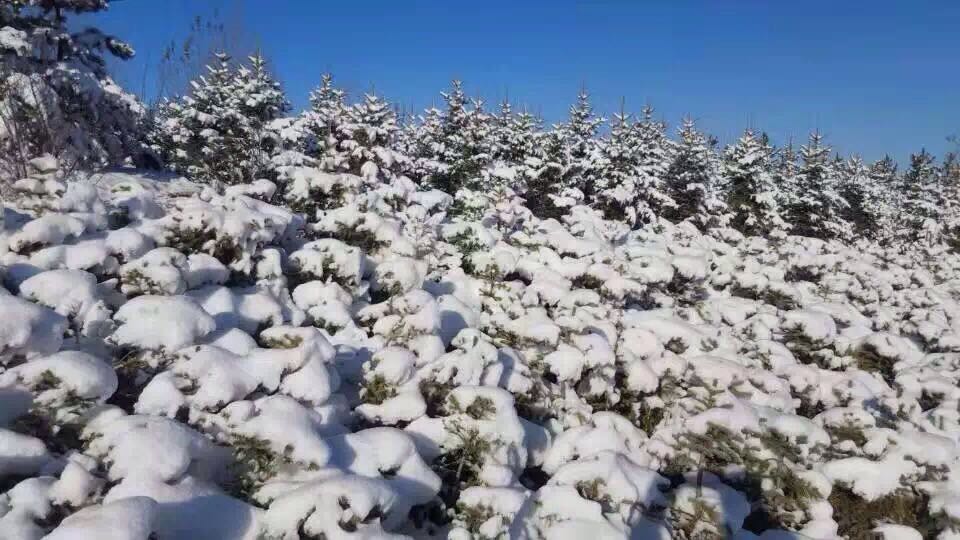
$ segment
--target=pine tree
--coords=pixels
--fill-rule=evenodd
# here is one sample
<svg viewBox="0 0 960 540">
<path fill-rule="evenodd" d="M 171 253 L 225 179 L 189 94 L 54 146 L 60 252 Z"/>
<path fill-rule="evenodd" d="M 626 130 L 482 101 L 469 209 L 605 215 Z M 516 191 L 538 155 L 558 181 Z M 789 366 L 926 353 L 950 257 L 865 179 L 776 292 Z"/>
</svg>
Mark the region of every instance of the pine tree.
<svg viewBox="0 0 960 540">
<path fill-rule="evenodd" d="M 302 114 L 302 122 L 309 136 L 305 141 L 302 150 L 305 154 L 320 161 L 321 167 L 329 171 L 339 170 L 345 158 L 340 152 L 339 144 L 342 139 L 342 126 L 346 119 L 345 93 L 340 89 L 334 86 L 332 74 L 326 73 L 321 76 L 321 85 L 309 95 L 310 108 Z"/>
<path fill-rule="evenodd" d="M 873 181 L 888 190 L 892 191 L 896 190 L 898 181 L 897 162 L 888 155 L 870 165 L 868 173 Z"/>
<path fill-rule="evenodd" d="M 578 94 L 576 103 L 570 107 L 568 122 L 555 127 L 563 142 L 563 162 L 564 170 L 562 184 L 564 188 L 572 188 L 580 190 L 586 200 L 591 200 L 594 194 L 595 183 L 598 173 L 598 147 L 596 137 L 604 119 L 594 115 L 587 91 L 583 88 Z"/>
<path fill-rule="evenodd" d="M 346 121 L 340 128 L 343 138 L 338 145 L 346 157 L 344 163 L 346 171 L 374 180 L 379 179 L 384 180 L 392 176 L 394 169 L 398 167 L 398 154 L 392 149 L 398 128 L 395 112 L 387 102 L 374 94 L 365 94 L 362 102 L 350 106 L 346 111 Z"/>
<path fill-rule="evenodd" d="M 490 115 L 485 111 L 483 99 L 473 99 L 471 108 L 466 111 L 464 127 L 458 137 L 451 138 L 451 146 L 457 150 L 452 154 L 450 169 L 454 182 L 450 187 L 455 200 L 454 204 L 450 211 L 452 215 L 462 215 L 479 219 L 493 203 L 495 199 L 501 199 L 506 196 L 505 188 L 508 177 L 490 168 L 494 147 L 492 133 L 493 124 Z"/>
<path fill-rule="evenodd" d="M 905 241 L 925 240 L 934 241 L 941 231 L 944 206 L 946 202 L 943 195 L 940 172 L 937 167 L 934 157 L 923 148 L 920 153 L 910 155 L 910 166 L 903 176 L 903 183 L 902 187 L 904 220 L 907 226 L 904 230 Z"/>
<path fill-rule="evenodd" d="M 290 111 L 291 107 L 280 85 L 268 71 L 266 59 L 258 53 L 248 58 L 249 65 L 239 67 L 232 82 L 234 98 L 237 102 L 237 109 L 244 121 L 252 139 L 250 160 L 254 178 L 260 176 L 267 171 L 269 158 L 279 149 L 280 143 L 267 128 L 271 122 L 281 117 Z"/>
<path fill-rule="evenodd" d="M 800 156 L 801 163 L 796 174 L 787 215 L 793 234 L 824 239 L 829 239 L 847 236 L 849 227 L 843 220 L 841 216 L 847 205 L 846 201 L 839 195 L 837 174 L 830 161 L 831 148 L 825 145 L 821 134 L 815 132 L 810 135 L 809 143 L 801 147 Z"/>
<path fill-rule="evenodd" d="M 771 159 L 773 151 L 764 137 L 758 137 L 751 129 L 747 129 L 736 145 L 729 147 L 725 153 L 723 167 L 723 175 L 727 185 L 726 198 L 727 205 L 732 214 L 731 226 L 746 235 L 764 235 L 776 231 L 784 231 L 787 226 L 780 214 L 778 195 L 771 169 Z"/>
<path fill-rule="evenodd" d="M 401 147 L 405 149 L 404 153 L 411 157 L 410 164 L 404 173 L 417 183 L 424 186 L 429 185 L 430 179 L 436 176 L 445 166 L 439 161 L 443 143 L 443 123 L 442 112 L 434 106 L 425 111 L 417 120 L 404 127 L 401 136 Z"/>
<path fill-rule="evenodd" d="M 540 133 L 537 138 L 537 146 L 542 154 L 537 167 L 527 185 L 523 195 L 526 205 L 535 216 L 542 219 L 559 219 L 567 213 L 565 207 L 556 204 L 556 198 L 561 192 L 564 186 L 564 174 L 566 170 L 564 164 L 565 155 L 564 140 L 562 132 L 556 129 Z"/>
<path fill-rule="evenodd" d="M 675 204 L 663 210 L 663 217 L 675 222 L 680 222 L 691 219 L 704 226 L 709 226 L 710 216 L 717 211 L 715 198 L 716 188 L 716 173 L 709 140 L 695 128 L 695 123 L 690 119 L 685 119 L 679 130 L 679 139 L 674 157 L 666 174 L 668 191 Z"/>
<path fill-rule="evenodd" d="M 796 202 L 793 197 L 796 192 L 797 173 L 798 169 L 797 155 L 791 138 L 786 146 L 774 151 L 773 170 L 774 184 L 780 194 L 781 199 L 781 208 L 786 212 L 790 206 Z"/>
<path fill-rule="evenodd" d="M 454 80 L 450 92 L 440 93 L 446 103 L 446 110 L 438 114 L 429 109 L 422 120 L 418 135 L 424 138 L 423 144 L 419 145 L 416 157 L 421 169 L 421 178 L 431 186 L 452 194 L 469 182 L 477 179 L 481 171 L 491 160 L 491 153 L 489 133 L 491 128 L 489 115 L 484 111 L 482 99 L 474 101 L 472 109 L 468 109 L 468 99 L 459 80 Z"/>
<path fill-rule="evenodd" d="M 125 60 L 135 55 L 133 49 L 123 41 L 91 27 L 71 34 L 67 22 L 68 15 L 106 10 L 108 6 L 107 0 L 44 0 L 30 1 L 0 2 L 0 27 L 4 35 L 0 42 L 0 179 L 16 179 L 26 174 L 28 160 L 44 154 L 51 154 L 67 169 L 97 167 L 122 163 L 129 158 L 141 163 L 146 157 L 140 130 L 145 110 L 135 97 L 121 89 L 106 73 L 106 55 Z"/>
<path fill-rule="evenodd" d="M 540 121 L 526 110 L 518 114 L 513 113 L 511 104 L 505 99 L 501 104 L 499 113 L 492 120 L 490 151 L 493 163 L 495 168 L 503 169 L 502 173 L 512 177 L 505 186 L 515 193 L 522 193 L 527 189 L 527 185 L 536 175 L 542 160 L 542 152 L 538 145 L 538 134 L 540 130 Z"/>
<path fill-rule="evenodd" d="M 230 183 L 241 182 L 245 176 L 238 159 L 247 149 L 238 154 L 231 152 L 232 143 L 244 142 L 240 116 L 232 97 L 233 70 L 230 57 L 222 53 L 216 55 L 216 62 L 206 66 L 207 74 L 189 83 L 192 89 L 190 94 L 179 99 L 167 101 L 160 106 L 151 135 L 151 141 L 154 148 L 172 170 L 202 180 Z"/>
<path fill-rule="evenodd" d="M 216 55 L 216 63 L 207 67 L 208 74 L 191 82 L 191 94 L 161 105 L 151 136 L 153 146 L 174 170 L 199 180 L 219 184 L 231 184 L 249 182 L 268 172 L 270 151 L 277 144 L 266 139 L 267 125 L 289 109 L 282 90 L 268 73 L 263 58 L 258 55 L 250 58 L 250 65 L 234 68 L 229 57 L 223 53 Z"/>
<path fill-rule="evenodd" d="M 870 177 L 869 170 L 859 156 L 854 156 L 846 161 L 840 161 L 836 168 L 838 172 L 839 186 L 839 193 L 846 202 L 846 206 L 841 213 L 841 217 L 853 227 L 854 234 L 867 238 L 873 238 L 880 233 L 879 225 L 884 213 L 881 208 L 882 200 L 882 194 L 879 188 Z"/>
<path fill-rule="evenodd" d="M 492 138 L 491 151 L 491 156 L 493 160 L 502 162 L 515 163 L 516 159 L 515 153 L 520 149 L 515 147 L 515 136 L 514 132 L 515 116 L 512 110 L 512 105 L 506 97 L 500 104 L 499 111 L 492 119 L 492 125 L 490 133 Z"/>
<path fill-rule="evenodd" d="M 946 207 L 944 211 L 944 239 L 954 252 L 960 252 L 960 156 L 952 150 L 945 155 L 941 169 L 942 183 Z"/>
<path fill-rule="evenodd" d="M 637 126 L 631 122 L 631 116 L 624 112 L 621 105 L 621 111 L 613 117 L 609 137 L 600 143 L 600 151 L 599 170 L 596 181 L 596 193 L 594 206 L 603 212 L 605 218 L 624 221 L 633 226 L 637 220 L 637 211 L 636 207 L 637 191 L 636 183 L 638 174 L 637 149 Z"/>
<path fill-rule="evenodd" d="M 541 127 L 541 123 L 537 117 L 526 111 L 515 114 L 509 101 L 505 99 L 501 104 L 499 113 L 493 118 L 493 125 L 491 131 L 491 136 L 493 140 L 491 151 L 493 160 L 514 166 L 524 165 L 528 158 L 537 156 L 537 135 Z"/>
<path fill-rule="evenodd" d="M 666 187 L 666 177 L 672 158 L 673 149 L 672 143 L 666 134 L 666 124 L 653 119 L 654 109 L 647 104 L 642 111 L 642 119 L 636 126 L 636 158 L 638 167 L 636 184 L 637 196 L 636 206 L 638 224 L 652 223 L 666 209 L 676 204 L 670 196 Z"/>
</svg>

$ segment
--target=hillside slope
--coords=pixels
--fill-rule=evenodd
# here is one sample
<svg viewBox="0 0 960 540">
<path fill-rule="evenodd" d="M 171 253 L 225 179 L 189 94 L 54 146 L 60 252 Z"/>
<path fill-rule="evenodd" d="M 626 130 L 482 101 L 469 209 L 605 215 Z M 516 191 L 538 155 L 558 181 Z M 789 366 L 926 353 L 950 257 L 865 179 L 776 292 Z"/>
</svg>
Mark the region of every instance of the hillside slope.
<svg viewBox="0 0 960 540">
<path fill-rule="evenodd" d="M 20 202 L 6 208 L 0 244 L 0 538 L 339 538 L 431 537 L 470 538 L 867 538 L 874 530 L 889 539 L 960 538 L 960 405 L 960 258 L 940 247 L 904 253 L 863 241 L 855 245 L 791 236 L 769 240 L 718 227 L 707 234 L 663 220 L 635 231 L 584 206 L 573 206 L 561 221 L 536 219 L 517 201 L 505 197 L 478 223 L 446 216 L 454 197 L 398 179 L 388 183 L 304 167 L 285 167 L 279 184 L 263 180 L 217 192 L 184 179 L 124 170 L 63 182 L 53 164 L 40 161 L 32 177 L 16 183 Z"/>
</svg>

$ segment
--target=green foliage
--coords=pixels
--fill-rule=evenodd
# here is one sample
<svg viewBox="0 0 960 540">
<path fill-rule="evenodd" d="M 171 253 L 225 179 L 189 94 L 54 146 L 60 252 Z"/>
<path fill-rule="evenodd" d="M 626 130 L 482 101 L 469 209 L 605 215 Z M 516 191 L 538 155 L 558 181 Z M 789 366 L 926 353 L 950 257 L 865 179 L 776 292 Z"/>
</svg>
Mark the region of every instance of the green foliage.
<svg viewBox="0 0 960 540">
<path fill-rule="evenodd" d="M 360 395 L 363 400 L 368 403 L 379 405 L 387 400 L 396 396 L 397 394 L 395 387 L 387 382 L 385 378 L 380 374 L 376 374 L 371 378 L 364 381 Z"/>
<path fill-rule="evenodd" d="M 496 413 L 496 409 L 493 401 L 488 398 L 481 396 L 475 398 L 468 406 L 463 407 L 453 394 L 447 397 L 447 409 L 450 414 L 465 414 L 476 420 L 488 419 L 492 415 Z"/>
<path fill-rule="evenodd" d="M 258 343 L 262 348 L 277 349 L 293 349 L 299 347 L 303 342 L 303 338 L 298 335 L 288 335 L 273 337 L 264 337 L 261 333 L 258 337 Z"/>
<path fill-rule="evenodd" d="M 903 489 L 870 501 L 862 498 L 846 487 L 835 486 L 828 499 L 834 509 L 834 518 L 839 526 L 838 534 L 849 539 L 871 538 L 873 528 L 882 523 L 892 523 L 908 526 L 920 531 L 923 538 L 935 538 L 941 528 L 941 523 L 927 512 L 928 496 Z"/>
<path fill-rule="evenodd" d="M 692 512 L 687 512 L 675 507 L 670 509 L 669 518 L 670 529 L 673 537 L 679 540 L 724 540 L 730 537 L 721 519 L 719 512 L 712 506 L 699 499 L 695 499 L 692 503 Z"/>
<path fill-rule="evenodd" d="M 461 526 L 474 535 L 475 538 L 483 538 L 480 534 L 481 526 L 496 515 L 492 507 L 480 504 L 471 506 L 458 502 L 456 506 L 455 521 Z"/>
<path fill-rule="evenodd" d="M 575 277 L 572 281 L 572 288 L 576 289 L 580 288 L 600 291 L 604 283 L 603 280 L 589 273 L 585 273 Z"/>
<path fill-rule="evenodd" d="M 853 354 L 856 361 L 857 367 L 865 371 L 877 373 L 890 385 L 894 383 L 896 374 L 894 367 L 897 359 L 884 356 L 870 343 L 863 343 Z"/>
<path fill-rule="evenodd" d="M 446 411 L 447 399 L 450 392 L 454 387 L 448 383 L 441 383 L 428 379 L 424 379 L 419 384 L 419 390 L 427 405 L 427 416 L 434 418 L 446 415 Z"/>
<path fill-rule="evenodd" d="M 725 428 L 711 424 L 704 434 L 685 432 L 678 436 L 678 453 L 668 464 L 666 471 L 669 475 L 679 475 L 692 470 L 708 471 L 723 478 L 733 469 L 743 469 L 744 475 L 731 477 L 728 481 L 745 492 L 754 503 L 754 511 L 749 518 L 748 524 L 752 531 L 758 533 L 771 528 L 797 529 L 801 523 L 810 502 L 821 496 L 811 483 L 797 475 L 796 469 L 803 460 L 800 452 L 793 442 L 773 431 L 765 431 L 758 433 L 748 432 L 738 435 Z M 764 481 L 772 484 L 772 488 L 764 485 Z M 773 454 L 770 458 L 762 456 L 766 453 Z"/>
<path fill-rule="evenodd" d="M 231 464 L 231 472 L 234 480 L 230 486 L 230 491 L 234 496 L 255 504 L 253 496 L 257 489 L 266 481 L 275 476 L 283 465 L 292 463 L 290 456 L 293 448 L 287 447 L 283 453 L 279 454 L 273 451 L 268 441 L 254 437 L 234 434 L 231 438 L 230 445 L 233 451 L 234 460 Z"/>
<path fill-rule="evenodd" d="M 605 483 L 602 479 L 596 478 L 589 481 L 581 481 L 576 483 L 575 487 L 579 495 L 583 498 L 600 504 L 603 512 L 608 513 L 616 512 L 618 510 L 617 506 L 609 495 L 604 492 Z"/>
<path fill-rule="evenodd" d="M 445 451 L 433 461 L 432 468 L 440 477 L 443 482 L 439 497 L 449 509 L 454 507 L 461 491 L 469 487 L 479 485 L 479 475 L 487 456 L 494 447 L 495 442 L 485 439 L 475 427 L 468 427 L 457 421 L 446 421 L 445 426 L 451 438 L 449 443 L 445 444 Z"/>
</svg>

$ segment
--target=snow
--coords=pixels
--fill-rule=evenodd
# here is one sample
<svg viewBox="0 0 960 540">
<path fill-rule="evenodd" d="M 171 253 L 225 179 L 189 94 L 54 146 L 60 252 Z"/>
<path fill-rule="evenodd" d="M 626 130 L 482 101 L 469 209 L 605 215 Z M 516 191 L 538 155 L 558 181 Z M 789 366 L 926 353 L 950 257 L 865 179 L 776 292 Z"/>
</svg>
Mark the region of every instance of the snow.
<svg viewBox="0 0 960 540">
<path fill-rule="evenodd" d="M 43 442 L 39 439 L 14 432 L 7 429 L 0 429 L 0 475 L 4 476 L 11 475 L 33 475 L 52 459 Z"/>
<path fill-rule="evenodd" d="M 85 431 L 90 439 L 89 454 L 94 457 L 106 459 L 109 464 L 108 475 L 109 480 L 118 480 L 130 477 L 154 478 L 163 481 L 172 481 L 182 477 L 189 472 L 207 476 L 216 476 L 218 470 L 225 466 L 225 456 L 222 450 L 195 431 L 170 419 L 155 416 L 131 415 L 114 419 L 100 418 L 89 423 Z M 149 461 L 142 458 L 147 455 L 153 456 Z"/>
<path fill-rule="evenodd" d="M 214 319 L 200 308 L 195 302 L 184 296 L 156 296 L 149 295 L 136 297 L 119 308 L 114 316 L 114 320 L 120 323 L 109 339 L 119 346 L 143 350 L 156 350 L 175 351 L 193 343 L 215 330 L 216 326 Z"/>
<path fill-rule="evenodd" d="M 50 534 L 45 537 L 50 540 L 92 540 L 96 539 L 111 540 L 139 540 L 148 537 L 154 530 L 157 502 L 148 497 L 131 497 L 106 504 L 85 508 L 68 517 Z"/>
<path fill-rule="evenodd" d="M 20 384 L 33 389 L 35 400 L 42 404 L 54 403 L 77 398 L 102 403 L 115 393 L 118 385 L 117 375 L 110 365 L 93 355 L 78 351 L 62 351 L 55 354 L 20 365 L 0 374 L 0 387 Z M 41 380 L 52 375 L 57 381 L 54 388 L 36 388 L 42 382 L 49 386 L 50 382 Z"/>
<path fill-rule="evenodd" d="M 0 293 L 0 363 L 5 364 L 19 356 L 29 359 L 51 354 L 59 350 L 63 340 L 63 334 L 67 324 L 66 319 L 53 311 L 7 294 Z"/>
</svg>

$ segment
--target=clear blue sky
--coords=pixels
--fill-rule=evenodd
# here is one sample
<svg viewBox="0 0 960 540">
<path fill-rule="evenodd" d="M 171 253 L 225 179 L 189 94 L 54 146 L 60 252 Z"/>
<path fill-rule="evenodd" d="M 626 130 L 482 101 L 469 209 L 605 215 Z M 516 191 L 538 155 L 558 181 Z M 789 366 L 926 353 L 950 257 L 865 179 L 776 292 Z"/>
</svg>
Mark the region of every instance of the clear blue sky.
<svg viewBox="0 0 960 540">
<path fill-rule="evenodd" d="M 623 96 L 629 110 L 638 110 L 648 100 L 673 127 L 687 113 L 725 142 L 750 123 L 769 132 L 777 143 L 819 128 L 837 149 L 875 159 L 888 152 L 901 161 L 924 145 L 939 156 L 950 147 L 945 136 L 960 133 L 960 0 L 825 0 L 599 1 L 427 1 L 115 0 L 109 12 L 95 16 L 98 26 L 132 42 L 139 55 L 124 67 L 119 79 L 137 88 L 145 72 L 148 79 L 164 44 L 183 36 L 193 16 L 219 9 L 223 19 L 236 21 L 246 35 L 265 52 L 295 105 L 301 107 L 323 71 L 331 71 L 339 84 L 354 94 L 373 88 L 391 100 L 421 109 L 435 102 L 452 77 L 461 78 L 470 92 L 484 96 L 492 106 L 508 92 L 511 100 L 541 113 L 549 121 L 561 120 L 581 84 L 587 85 L 599 113 L 615 113 Z"/>
</svg>

